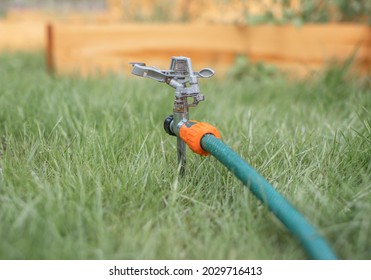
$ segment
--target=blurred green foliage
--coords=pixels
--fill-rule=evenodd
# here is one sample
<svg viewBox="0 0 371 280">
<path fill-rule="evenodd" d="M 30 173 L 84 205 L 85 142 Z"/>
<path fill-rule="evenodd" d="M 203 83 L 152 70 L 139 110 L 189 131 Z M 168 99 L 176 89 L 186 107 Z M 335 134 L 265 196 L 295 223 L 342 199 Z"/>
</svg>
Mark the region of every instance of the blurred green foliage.
<svg viewBox="0 0 371 280">
<path fill-rule="evenodd" d="M 250 12 L 247 7 L 244 11 L 245 23 L 250 24 L 264 24 L 268 23 L 275 24 L 294 24 L 299 26 L 305 23 L 347 22 L 354 22 L 371 24 L 371 0 L 303 0 L 299 1 L 299 8 L 295 9 L 292 4 L 292 0 L 272 0 L 272 3 L 279 3 L 282 7 L 282 12 L 277 14 L 273 10 L 273 6 L 268 5 L 265 7 L 266 12 L 258 15 Z M 64 10 L 72 9 L 73 10 L 91 10 L 104 9 L 106 6 L 106 0 L 0 0 L 0 16 L 5 14 L 6 10 L 10 8 L 34 8 Z M 142 8 L 139 2 L 131 0 L 125 0 L 123 3 L 123 9 L 127 9 L 128 5 L 134 7 L 138 14 L 135 20 L 140 21 L 154 21 L 158 22 L 177 21 L 188 21 L 187 11 L 184 11 L 184 16 L 180 18 L 174 19 L 173 10 L 169 9 L 174 3 L 168 0 L 153 2 L 153 11 L 150 18 L 140 16 Z M 232 0 L 214 0 L 216 4 L 227 4 L 232 3 Z M 241 0 L 241 2 L 247 4 L 250 0 Z"/>
<path fill-rule="evenodd" d="M 282 15 L 277 16 L 269 9 L 263 14 L 258 16 L 249 14 L 246 10 L 246 22 L 250 24 L 257 24 L 268 23 L 283 24 L 292 23 L 296 25 L 301 25 L 305 23 L 315 23 L 338 22 L 354 22 L 371 24 L 371 0 L 304 0 L 300 1 L 300 8 L 297 10 L 293 9 L 291 5 L 291 0 L 285 0 L 281 2 L 283 7 L 282 11 Z"/>
<path fill-rule="evenodd" d="M 9 8 L 26 9 L 51 9 L 60 11 L 61 10 L 98 10 L 105 9 L 106 5 L 106 0 L 0 0 L 0 16 L 5 14 Z"/>
<path fill-rule="evenodd" d="M 249 79 L 256 81 L 260 81 L 268 78 L 273 79 L 278 78 L 282 78 L 284 74 L 280 71 L 273 65 L 261 62 L 253 63 L 244 55 L 239 55 L 241 56 L 237 56 L 234 65 L 230 69 L 227 74 L 228 78 L 232 80 Z"/>
</svg>

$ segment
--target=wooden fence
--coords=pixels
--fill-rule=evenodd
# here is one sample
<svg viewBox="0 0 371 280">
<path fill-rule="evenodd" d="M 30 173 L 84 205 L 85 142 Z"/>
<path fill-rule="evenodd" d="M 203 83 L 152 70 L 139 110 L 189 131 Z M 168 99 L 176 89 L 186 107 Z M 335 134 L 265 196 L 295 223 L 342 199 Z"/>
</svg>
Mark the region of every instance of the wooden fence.
<svg viewBox="0 0 371 280">
<path fill-rule="evenodd" d="M 307 24 L 302 27 L 265 25 L 255 26 L 247 26 L 243 24 L 235 24 L 244 9 L 257 14 L 263 12 L 269 7 L 278 15 L 283 11 L 278 4 L 282 2 L 273 0 L 255 1 L 177 0 L 170 6 L 171 14 L 178 18 L 186 15 L 190 22 L 185 24 L 175 23 L 159 24 L 129 22 L 138 17 L 152 16 L 158 5 L 168 2 L 156 0 L 139 0 L 134 1 L 126 0 L 107 0 L 107 9 L 100 12 L 80 13 L 71 12 L 59 14 L 34 10 L 9 11 L 5 19 L 0 20 L 0 51 L 5 50 L 24 51 L 46 49 L 49 70 L 59 74 L 77 72 L 88 74 L 97 71 L 122 71 L 127 73 L 130 69 L 129 61 L 141 61 L 164 68 L 168 67 L 170 56 L 181 55 L 192 57 L 196 69 L 209 66 L 215 68 L 219 74 L 225 73 L 239 55 L 248 56 L 252 62 L 261 61 L 276 65 L 280 68 L 296 74 L 302 75 L 313 69 L 322 68 L 329 60 L 343 60 L 356 52 L 355 60 L 357 68 L 363 71 L 371 71 L 371 27 L 366 25 L 348 24 L 331 24 L 321 25 Z M 291 0 L 289 4 L 292 9 L 300 10 L 300 0 Z M 211 19 L 215 19 L 218 23 L 210 24 Z M 223 24 L 219 22 L 234 22 L 234 24 Z"/>
<path fill-rule="evenodd" d="M 7 12 L 5 18 L 0 19 L 0 51 L 4 50 L 13 51 L 32 51 L 36 49 L 43 49 L 45 46 L 45 33 L 46 23 L 55 22 L 73 24 L 106 24 L 141 21 L 160 20 L 158 17 L 164 16 L 167 20 L 180 21 L 185 19 L 192 22 L 234 22 L 241 20 L 244 9 L 248 9 L 253 13 L 261 13 L 267 6 L 272 7 L 274 0 L 265 0 L 260 3 L 256 0 L 252 1 L 248 1 L 248 6 L 240 1 L 231 1 L 227 4 L 222 1 L 208 0 L 171 0 L 166 1 L 160 0 L 106 0 L 107 4 L 107 10 L 86 12 L 66 11 L 62 12 L 32 9 L 12 9 Z M 277 3 L 273 7 L 277 8 Z M 299 0 L 290 0 L 294 2 Z"/>
<path fill-rule="evenodd" d="M 129 62 L 134 61 L 143 61 L 150 65 L 167 68 L 171 56 L 178 55 L 188 56 L 192 58 L 196 69 L 209 66 L 215 68 L 221 75 L 231 66 L 238 55 L 246 55 L 253 61 L 262 61 L 276 65 L 280 68 L 299 75 L 307 74 L 309 70 L 321 68 L 328 62 L 332 60 L 344 60 L 354 53 L 356 66 L 363 71 L 369 71 L 371 67 L 371 28 L 366 26 L 347 24 L 317 25 L 306 25 L 301 28 L 290 26 L 252 26 L 175 24 L 121 24 L 99 25 L 52 24 L 48 28 L 48 46 L 47 51 L 49 69 L 59 74 L 79 72 L 85 75 L 93 72 L 122 71 L 127 73 L 130 69 Z"/>
</svg>

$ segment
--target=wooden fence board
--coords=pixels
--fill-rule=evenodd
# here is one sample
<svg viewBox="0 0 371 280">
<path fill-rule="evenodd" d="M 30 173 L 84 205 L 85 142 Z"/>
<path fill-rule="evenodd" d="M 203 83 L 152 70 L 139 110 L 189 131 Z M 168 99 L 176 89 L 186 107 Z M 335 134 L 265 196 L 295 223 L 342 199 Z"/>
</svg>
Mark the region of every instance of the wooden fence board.
<svg viewBox="0 0 371 280">
<path fill-rule="evenodd" d="M 317 69 L 323 66 L 331 60 L 343 61 L 356 51 L 356 64 L 364 71 L 371 68 L 371 28 L 362 26 L 352 25 L 325 25 L 321 26 L 315 25 L 307 25 L 300 29 L 290 26 L 283 27 L 279 26 L 271 27 L 266 26 L 251 28 L 250 37 L 251 39 L 248 45 L 248 53 L 253 60 L 260 60 L 272 63 L 278 66 L 292 64 L 293 71 L 297 69 L 305 72 L 305 69 Z"/>
<path fill-rule="evenodd" d="M 10 10 L 4 20 L 0 20 L 0 51 L 31 51 L 44 49 L 46 44 L 45 35 L 46 26 L 50 22 L 55 22 L 73 24 L 88 24 L 92 23 L 97 24 L 107 24 L 119 21 L 111 12 L 78 13 L 74 12 L 59 14 L 49 12 L 33 10 Z"/>
<path fill-rule="evenodd" d="M 54 68 L 60 73 L 78 70 L 85 74 L 98 68 L 104 71 L 108 70 L 129 69 L 128 62 L 133 61 L 142 61 L 161 67 L 168 67 L 171 56 L 176 55 L 191 56 L 196 66 L 202 67 L 211 66 L 210 62 L 217 62 L 218 66 L 224 68 L 232 63 L 236 53 L 243 53 L 245 48 L 241 43 L 239 29 L 231 29 L 227 26 L 220 26 L 217 30 L 211 29 L 207 26 L 179 25 L 159 25 L 139 25 L 112 25 L 108 26 L 90 25 L 56 25 L 52 27 L 54 49 L 50 50 L 55 60 Z M 216 32 L 224 32 L 222 41 Z M 78 61 L 82 64 L 71 63 Z"/>
<path fill-rule="evenodd" d="M 45 23 L 36 21 L 24 22 L 18 22 L 0 21 L 0 51 L 29 51 L 40 50 L 45 47 Z"/>
<path fill-rule="evenodd" d="M 50 38 L 52 45 L 48 48 L 49 56 L 52 60 L 50 67 L 58 73 L 69 73 L 75 71 L 86 74 L 96 71 L 123 71 L 127 73 L 130 69 L 129 61 L 143 61 L 150 65 L 155 65 L 162 68 L 168 67 L 171 56 L 178 55 L 190 56 L 197 70 L 202 67 L 213 67 L 222 74 L 232 65 L 236 55 L 248 55 L 252 61 L 261 61 L 274 64 L 289 71 L 301 74 L 307 73 L 309 69 L 316 69 L 321 67 L 327 62 L 333 59 L 344 60 L 352 54 L 358 48 L 356 56 L 356 64 L 365 71 L 371 69 L 371 28 L 366 26 L 348 24 L 316 25 L 306 25 L 299 29 L 292 26 L 255 26 L 251 27 L 227 25 L 137 24 L 84 25 L 54 24 L 50 27 Z"/>
</svg>

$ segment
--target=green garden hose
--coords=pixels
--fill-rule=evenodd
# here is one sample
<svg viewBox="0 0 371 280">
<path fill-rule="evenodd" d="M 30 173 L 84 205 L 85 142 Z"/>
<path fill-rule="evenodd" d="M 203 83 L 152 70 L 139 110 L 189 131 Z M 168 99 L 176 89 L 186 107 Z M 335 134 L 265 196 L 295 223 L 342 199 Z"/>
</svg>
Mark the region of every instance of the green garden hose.
<svg viewBox="0 0 371 280">
<path fill-rule="evenodd" d="M 337 259 L 336 255 L 324 239 L 310 223 L 281 195 L 277 192 L 273 186 L 269 183 L 255 170 L 250 166 L 238 155 L 229 147 L 220 140 L 211 134 L 205 134 L 201 140 L 201 145 L 203 149 L 212 155 L 231 171 L 245 186 L 249 188 L 256 197 L 265 204 L 287 228 L 300 242 L 308 254 L 313 259 L 324 260 Z"/>
<path fill-rule="evenodd" d="M 189 119 L 188 107 L 196 107 L 199 102 L 204 100 L 204 96 L 199 92 L 198 78 L 210 78 L 215 72 L 209 68 L 205 68 L 198 72 L 193 72 L 190 58 L 180 56 L 171 58 L 170 70 L 163 70 L 153 67 L 149 67 L 142 63 L 132 63 L 133 67 L 132 74 L 142 77 L 150 78 L 154 80 L 168 84 L 175 89 L 175 99 L 173 109 L 173 115 L 168 116 L 165 120 L 164 124 L 164 128 L 167 133 L 177 137 L 177 149 L 180 174 L 184 175 L 186 159 L 185 146 L 185 142 L 193 152 L 205 156 L 211 154 L 217 158 L 223 164 L 252 191 L 254 195 L 268 207 L 287 228 L 291 232 L 296 236 L 304 247 L 310 257 L 314 259 L 336 259 L 336 256 L 324 239 L 288 201 L 284 198 L 256 171 L 251 167 L 231 149 L 220 140 L 220 134 L 217 129 L 209 124 Z M 192 104 L 188 102 L 188 98 L 193 98 Z"/>
</svg>

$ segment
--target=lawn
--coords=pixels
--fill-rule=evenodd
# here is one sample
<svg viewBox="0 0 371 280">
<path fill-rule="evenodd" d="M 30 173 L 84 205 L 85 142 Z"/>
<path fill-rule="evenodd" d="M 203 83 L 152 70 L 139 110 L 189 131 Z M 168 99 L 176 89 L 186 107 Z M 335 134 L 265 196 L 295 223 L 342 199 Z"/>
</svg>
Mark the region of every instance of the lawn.
<svg viewBox="0 0 371 280">
<path fill-rule="evenodd" d="M 307 259 L 301 246 L 274 216 L 214 158 L 195 155 L 188 150 L 188 164 L 185 177 L 178 177 L 176 167 L 176 138 L 166 135 L 162 126 L 164 118 L 172 112 L 173 94 L 171 87 L 145 79 L 115 75 L 88 78 L 51 76 L 46 73 L 42 54 L 2 54 L 0 58 L 0 259 Z M 295 81 L 263 67 L 244 67 L 234 78 L 201 80 L 200 86 L 207 99 L 191 111 L 192 118 L 213 124 L 220 130 L 223 140 L 272 183 L 326 238 L 341 259 L 371 259 L 371 79 L 351 76 L 346 67 L 339 65 L 302 81 Z"/>
</svg>

